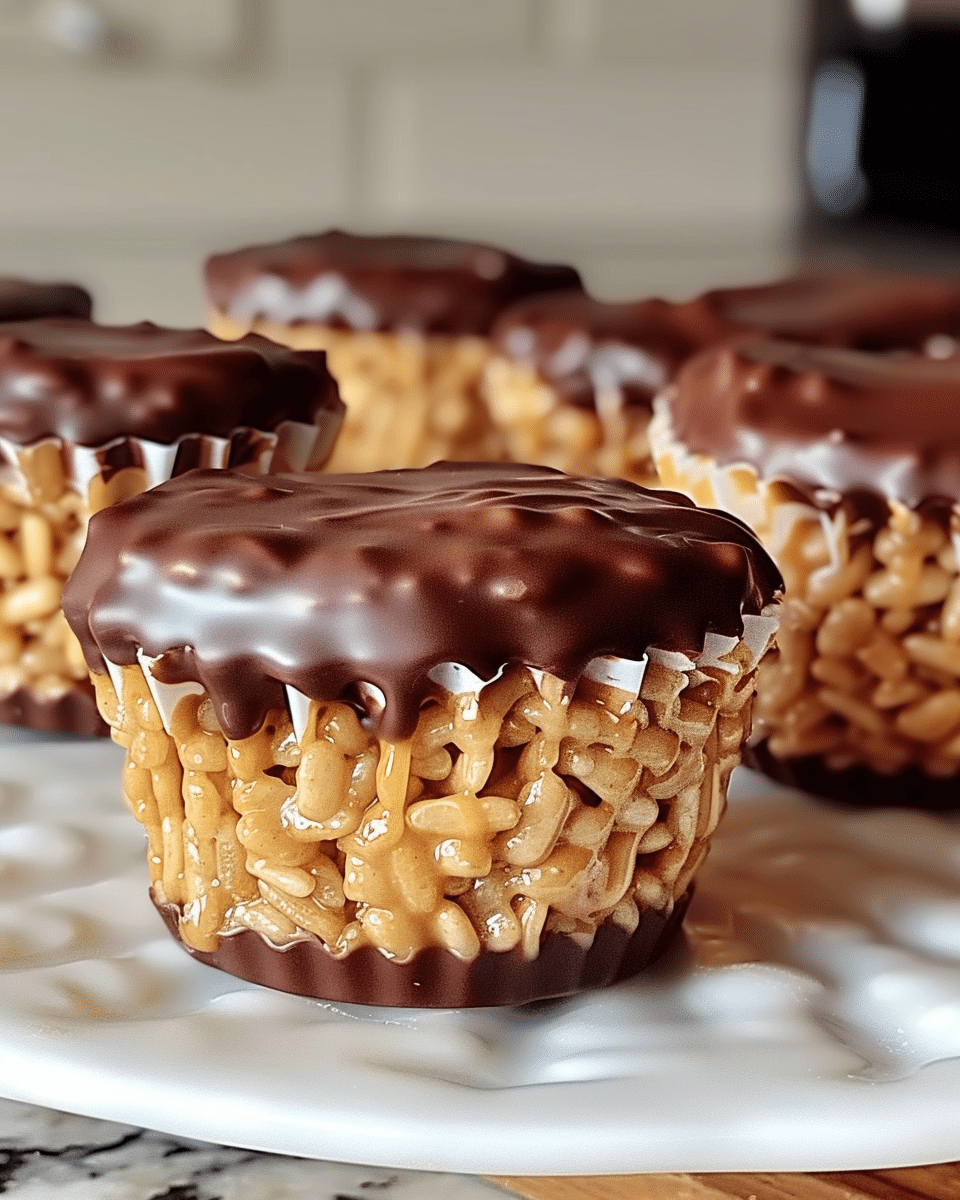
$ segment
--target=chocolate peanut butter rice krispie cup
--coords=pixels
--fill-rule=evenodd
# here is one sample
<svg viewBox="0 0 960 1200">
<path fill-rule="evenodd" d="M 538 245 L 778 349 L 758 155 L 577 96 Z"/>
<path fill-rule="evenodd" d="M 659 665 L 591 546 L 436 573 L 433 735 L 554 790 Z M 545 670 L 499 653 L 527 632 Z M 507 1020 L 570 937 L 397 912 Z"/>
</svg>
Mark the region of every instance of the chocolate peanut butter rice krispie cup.
<svg viewBox="0 0 960 1200">
<path fill-rule="evenodd" d="M 691 361 L 657 403 L 650 437 L 663 484 L 743 517 L 758 533 L 784 573 L 786 592 L 777 652 L 767 659 L 760 673 L 756 713 L 759 739 L 751 758 L 776 778 L 849 803 L 960 808 L 960 364 L 907 353 L 885 354 L 759 340 L 704 353 Z"/>
<path fill-rule="evenodd" d="M 362 471 L 426 465 L 439 459 L 498 460 L 505 458 L 505 447 L 480 395 L 481 376 L 490 352 L 488 333 L 503 307 L 528 294 L 581 286 L 573 267 L 530 262 L 493 246 L 434 237 L 355 235 L 336 230 L 213 256 L 206 263 L 206 282 L 212 310 L 208 325 L 217 336 L 231 338 L 253 330 L 294 348 L 324 348 L 348 409 L 344 427 L 328 469 L 335 471 Z"/>
<path fill-rule="evenodd" d="M 153 899 L 186 949 L 202 961 L 281 990 L 343 1001 L 420 1007 L 512 1004 L 605 984 L 632 974 L 659 951 L 684 912 L 692 877 L 723 808 L 727 781 L 747 732 L 756 665 L 772 634 L 780 576 L 753 536 L 739 521 L 627 483 L 569 477 L 542 467 L 440 464 L 423 470 L 251 480 L 230 472 L 194 472 L 94 516 L 86 549 L 66 591 L 66 611 L 91 666 L 102 713 L 128 754 L 125 781 L 131 808 L 148 830 Z"/>
<path fill-rule="evenodd" d="M 88 319 L 92 316 L 93 298 L 86 289 L 76 284 L 59 282 L 37 282 L 15 277 L 0 277 L 0 322 L 21 321 L 49 317 L 75 317 Z"/>
<path fill-rule="evenodd" d="M 294 353 L 256 336 L 226 344 L 202 330 L 170 330 L 148 324 L 112 328 L 76 318 L 0 324 L 0 721 L 60 732 L 107 733 L 97 713 L 83 657 L 59 610 L 62 586 L 80 555 L 90 514 L 197 465 L 234 467 L 253 472 L 318 465 L 329 450 L 343 410 L 322 353 Z"/>
<path fill-rule="evenodd" d="M 576 473 L 622 477 L 646 484 L 656 480 L 646 436 L 654 397 L 696 350 L 736 333 L 738 328 L 721 317 L 708 305 L 694 302 L 680 306 L 657 298 L 618 304 L 602 302 L 577 289 L 531 296 L 509 307 L 494 325 L 491 336 L 494 350 L 484 375 L 484 397 L 511 461 L 537 463 Z"/>
<path fill-rule="evenodd" d="M 707 293 L 693 303 L 708 310 L 714 318 L 742 331 L 753 330 L 781 339 L 867 350 L 912 349 L 943 359 L 955 352 L 960 334 L 960 287 L 955 283 L 934 277 L 820 269 L 760 285 L 719 289 Z"/>
<path fill-rule="evenodd" d="M 646 437 L 654 397 L 694 353 L 732 337 L 764 332 L 797 340 L 874 349 L 913 348 L 944 357 L 957 348 L 954 336 L 960 334 L 960 288 L 933 278 L 821 271 L 755 286 L 719 289 L 681 304 L 654 298 L 616 304 L 598 301 L 580 289 L 547 293 L 522 299 L 501 313 L 490 334 L 495 349 L 484 373 L 484 397 L 510 460 L 544 464 L 579 473 L 619 476 L 647 484 L 657 480 Z"/>
</svg>

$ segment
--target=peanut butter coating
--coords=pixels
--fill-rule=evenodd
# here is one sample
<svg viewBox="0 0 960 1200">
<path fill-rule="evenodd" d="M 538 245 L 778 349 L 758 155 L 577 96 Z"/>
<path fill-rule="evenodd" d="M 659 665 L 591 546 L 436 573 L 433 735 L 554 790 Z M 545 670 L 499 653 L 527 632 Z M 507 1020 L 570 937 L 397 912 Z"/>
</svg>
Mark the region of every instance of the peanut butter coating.
<svg viewBox="0 0 960 1200">
<path fill-rule="evenodd" d="M 204 271 L 210 300 L 220 310 L 247 324 L 260 319 L 284 324 L 311 323 L 359 331 L 389 331 L 455 335 L 486 334 L 501 309 L 526 294 L 581 287 L 579 274 L 571 266 L 535 263 L 489 245 L 443 238 L 408 235 L 373 236 L 333 230 L 269 245 L 254 246 L 209 257 Z"/>
<path fill-rule="evenodd" d="M 622 481 L 570 477 L 549 469 L 516 465 L 443 463 L 426 469 L 339 476 L 250 478 L 231 472 L 194 471 L 93 517 L 86 549 L 64 595 L 64 609 L 94 671 L 104 671 L 103 657 L 122 666 L 136 663 L 138 648 L 156 658 L 164 682 L 201 681 L 229 738 L 247 737 L 260 728 L 270 708 L 283 705 L 282 683 L 318 700 L 350 699 L 391 739 L 412 733 L 422 701 L 437 688 L 427 676 L 438 663 L 458 662 L 488 680 L 509 662 L 542 669 L 574 682 L 590 660 L 604 654 L 640 660 L 650 646 L 699 656 L 707 631 L 740 636 L 743 612 L 760 612 L 782 585 L 776 569 L 753 535 L 736 519 L 703 509 L 672 493 L 648 491 Z M 371 704 L 363 683 L 381 689 L 385 705 Z"/>
<path fill-rule="evenodd" d="M 935 499 L 960 500 L 960 360 L 939 361 L 911 353 L 878 353 L 761 339 L 703 352 L 685 366 L 667 395 L 674 435 L 688 450 L 709 455 L 722 464 L 749 463 L 764 477 L 796 481 L 817 501 L 817 493 L 847 493 L 865 489 L 914 507 Z"/>
<path fill-rule="evenodd" d="M 61 282 L 37 282 L 14 277 L 0 277 L 0 322 L 21 321 L 47 317 L 76 317 L 89 319 L 92 312 L 92 299 L 88 291 L 77 284 Z"/>
<path fill-rule="evenodd" d="M 0 435 L 24 446 L 53 435 L 81 445 L 99 446 L 117 437 L 129 435 L 169 445 L 182 435 L 195 432 L 224 436 L 242 426 L 271 430 L 286 419 L 312 424 L 321 411 L 342 412 L 341 402 L 322 351 L 290 351 L 254 334 L 235 342 L 223 342 L 202 330 L 165 329 L 148 322 L 129 326 L 104 326 L 82 319 L 54 318 L 0 325 Z"/>
</svg>

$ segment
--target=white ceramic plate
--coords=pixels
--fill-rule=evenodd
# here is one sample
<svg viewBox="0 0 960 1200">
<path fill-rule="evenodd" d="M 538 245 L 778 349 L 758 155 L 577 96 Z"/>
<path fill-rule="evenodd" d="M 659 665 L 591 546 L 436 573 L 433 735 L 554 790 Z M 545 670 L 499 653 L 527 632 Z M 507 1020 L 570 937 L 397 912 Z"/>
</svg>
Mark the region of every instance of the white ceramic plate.
<svg viewBox="0 0 960 1200">
<path fill-rule="evenodd" d="M 638 982 L 529 1010 L 416 1012 L 325 1005 L 247 985 L 194 962 L 169 939 L 147 898 L 141 834 L 118 798 L 119 751 L 111 744 L 0 746 L 0 1095 L 211 1141 L 296 1155 L 386 1166 L 497 1173 L 590 1173 L 652 1171 L 835 1170 L 911 1164 L 960 1157 L 960 863 L 960 824 L 917 813 L 839 813 L 743 772 L 688 921 L 689 940 Z"/>
</svg>

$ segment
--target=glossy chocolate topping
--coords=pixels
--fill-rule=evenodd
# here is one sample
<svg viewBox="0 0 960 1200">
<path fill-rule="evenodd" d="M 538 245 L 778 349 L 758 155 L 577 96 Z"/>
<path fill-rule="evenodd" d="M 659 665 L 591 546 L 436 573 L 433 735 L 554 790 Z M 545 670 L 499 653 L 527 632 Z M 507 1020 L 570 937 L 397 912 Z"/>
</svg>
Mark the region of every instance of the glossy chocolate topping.
<svg viewBox="0 0 960 1200">
<path fill-rule="evenodd" d="M 509 358 L 532 365 L 566 402 L 585 408 L 594 408 L 598 392 L 616 392 L 621 403 L 649 406 L 655 393 L 672 377 L 678 367 L 699 348 L 736 331 L 706 305 L 677 305 L 658 299 L 619 304 L 600 302 L 578 289 L 539 295 L 515 303 L 500 316 L 491 333 L 498 350 Z"/>
<path fill-rule="evenodd" d="M 411 734 L 422 700 L 437 689 L 426 676 L 439 663 L 458 662 L 488 680 L 506 663 L 526 664 L 574 681 L 591 659 L 606 654 L 639 660 L 650 646 L 699 655 L 708 630 L 738 637 L 744 612 L 759 612 L 781 585 L 773 564 L 743 524 L 671 493 L 648 491 L 621 481 L 569 477 L 550 469 L 511 464 L 443 464 L 428 468 L 338 476 L 254 479 L 231 472 L 194 471 L 93 517 L 85 551 L 64 595 L 64 609 L 94 671 L 104 671 L 101 655 L 122 666 L 137 662 L 137 649 L 164 658 L 155 671 L 166 682 L 201 681 L 211 697 L 223 729 L 234 739 L 259 730 L 269 708 L 282 706 L 281 681 L 316 699 L 355 699 L 389 739 Z M 362 703 L 360 684 L 374 684 L 385 696 L 385 708 Z"/>
<path fill-rule="evenodd" d="M 489 245 L 434 237 L 356 235 L 334 229 L 318 235 L 306 235 L 271 245 L 255 246 L 210 257 L 205 270 L 209 298 L 217 308 L 245 324 L 261 319 L 287 324 L 307 322 L 360 331 L 405 331 L 440 334 L 485 334 L 501 310 L 511 302 L 531 293 L 580 287 L 579 274 L 570 266 L 535 263 Z"/>
<path fill-rule="evenodd" d="M 12 277 L 0 277 L 0 322 L 23 321 L 46 317 L 74 317 L 90 319 L 92 311 L 92 298 L 87 290 L 76 284 L 59 282 L 43 283 Z"/>
<path fill-rule="evenodd" d="M 223 342 L 202 330 L 164 329 L 148 322 L 130 326 L 101 326 L 85 320 L 63 318 L 0 325 L 0 435 L 24 446 L 51 435 L 82 445 L 98 446 L 125 434 L 168 445 L 187 432 L 224 436 L 242 426 L 271 430 L 286 419 L 312 424 L 320 412 L 343 410 L 323 352 L 293 352 L 252 334 L 236 342 Z"/>
<path fill-rule="evenodd" d="M 869 350 L 922 349 L 933 335 L 960 337 L 960 286 L 931 277 L 890 275 L 861 272 L 820 272 L 788 278 L 765 285 L 715 290 L 701 298 L 724 320 L 741 329 L 757 330 L 779 338 Z"/>
<path fill-rule="evenodd" d="M 939 361 L 911 353 L 875 353 L 760 339 L 704 352 L 689 361 L 668 394 L 675 438 L 691 452 L 708 454 L 721 463 L 747 462 L 755 466 L 764 478 L 782 478 L 837 493 L 866 488 L 914 507 L 936 496 L 960 500 L 960 360 Z"/>
</svg>

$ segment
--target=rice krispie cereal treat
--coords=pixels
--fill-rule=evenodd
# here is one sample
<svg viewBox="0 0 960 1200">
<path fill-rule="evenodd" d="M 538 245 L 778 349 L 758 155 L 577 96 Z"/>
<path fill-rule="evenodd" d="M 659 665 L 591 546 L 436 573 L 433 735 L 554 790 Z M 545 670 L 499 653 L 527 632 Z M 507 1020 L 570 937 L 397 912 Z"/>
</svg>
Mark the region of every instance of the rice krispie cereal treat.
<svg viewBox="0 0 960 1200">
<path fill-rule="evenodd" d="M 578 289 L 532 296 L 509 307 L 496 322 L 491 335 L 495 352 L 486 366 L 484 396 L 512 461 L 544 464 L 570 472 L 627 478 L 640 483 L 656 482 L 647 437 L 653 397 L 695 351 L 738 330 L 706 305 L 695 301 L 681 306 L 657 298 L 619 304 L 601 302 Z"/>
<path fill-rule="evenodd" d="M 194 472 L 97 515 L 64 603 L 92 670 L 102 713 L 128 754 L 124 780 L 132 811 L 148 830 L 153 899 L 186 949 L 203 962 L 281 990 L 341 1001 L 422 1007 L 512 1004 L 605 984 L 634 973 L 660 950 L 683 914 L 693 875 L 724 806 L 727 781 L 749 726 L 754 673 L 776 624 L 771 609 L 781 583 L 772 563 L 742 523 L 624 482 L 572 478 L 544 468 L 440 463 L 424 470 L 254 480 L 229 472 Z"/>
<path fill-rule="evenodd" d="M 259 473 L 273 466 L 301 469 L 320 462 L 329 450 L 343 410 L 322 353 L 293 353 L 256 336 L 226 344 L 202 330 L 167 330 L 148 323 L 124 327 L 103 327 L 81 319 L 49 319 L 0 325 L 0 721 L 53 731 L 104 734 L 81 652 L 60 611 L 61 588 L 80 555 L 90 514 L 196 465 L 232 466 Z"/>
<path fill-rule="evenodd" d="M 691 361 L 658 401 L 650 434 L 663 484 L 740 516 L 756 530 L 782 570 L 787 585 L 777 652 L 765 661 L 758 684 L 756 761 L 777 778 L 850 803 L 960 808 L 960 462 L 960 364 L 907 353 L 885 354 L 760 340 L 704 353 Z"/>
<path fill-rule="evenodd" d="M 89 319 L 92 314 L 92 298 L 86 289 L 76 284 L 59 282 L 37 282 L 15 277 L 0 277 L 0 322 L 22 321 L 47 317 L 76 317 Z"/>
<path fill-rule="evenodd" d="M 577 272 L 571 267 L 530 262 L 493 246 L 433 237 L 356 235 L 336 230 L 212 256 L 206 264 L 206 284 L 212 307 L 208 327 L 220 337 L 232 338 L 253 330 L 291 347 L 325 349 L 347 407 L 347 418 L 329 467 L 330 471 L 361 471 L 426 465 L 439 459 L 502 460 L 506 450 L 480 396 L 480 382 L 490 351 L 488 332 L 504 306 L 531 293 L 581 286 Z"/>
</svg>

